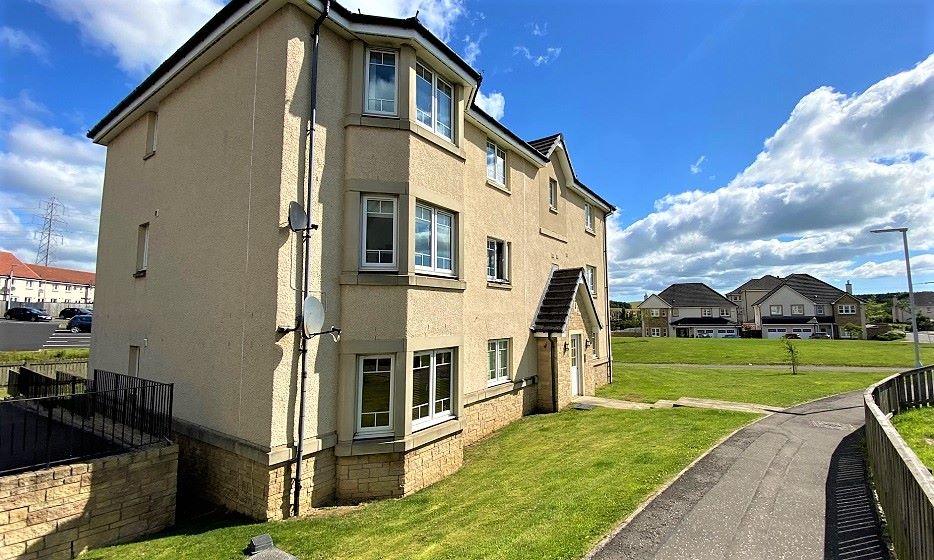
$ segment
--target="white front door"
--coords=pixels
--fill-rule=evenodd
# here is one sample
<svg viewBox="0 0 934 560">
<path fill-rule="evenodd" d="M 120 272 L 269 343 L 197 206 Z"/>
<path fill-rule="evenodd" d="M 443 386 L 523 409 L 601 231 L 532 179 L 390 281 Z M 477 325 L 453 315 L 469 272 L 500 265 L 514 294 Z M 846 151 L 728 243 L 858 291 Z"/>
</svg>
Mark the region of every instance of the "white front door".
<svg viewBox="0 0 934 560">
<path fill-rule="evenodd" d="M 581 345 L 581 335 L 577 334 L 573 334 L 570 341 L 571 367 L 570 371 L 571 383 L 571 392 L 572 396 L 580 396 L 582 393 L 582 385 L 580 361 L 581 355 L 580 349 Z"/>
</svg>

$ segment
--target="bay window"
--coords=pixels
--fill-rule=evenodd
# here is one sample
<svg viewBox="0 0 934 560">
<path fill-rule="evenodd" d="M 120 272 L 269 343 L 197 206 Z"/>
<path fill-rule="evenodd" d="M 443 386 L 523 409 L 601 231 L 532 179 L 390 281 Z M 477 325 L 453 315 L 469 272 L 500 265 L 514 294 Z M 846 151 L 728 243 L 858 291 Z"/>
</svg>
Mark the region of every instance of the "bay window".
<svg viewBox="0 0 934 560">
<path fill-rule="evenodd" d="M 415 266 L 417 271 L 449 275 L 454 275 L 454 260 L 453 256 L 455 219 L 453 214 L 419 202 L 416 206 L 415 219 Z"/>
<path fill-rule="evenodd" d="M 397 112 L 397 52 L 389 50 L 374 50 L 368 50 L 366 70 L 366 113 L 395 116 Z"/>
<path fill-rule="evenodd" d="M 362 267 L 368 269 L 392 269 L 396 267 L 396 198 L 367 196 L 362 199 L 363 218 L 362 223 Z"/>
<path fill-rule="evenodd" d="M 487 143 L 486 164 L 487 168 L 487 178 L 497 184 L 503 186 L 506 184 L 505 168 L 505 152 L 497 145 L 493 142 L 488 140 Z"/>
<path fill-rule="evenodd" d="M 443 349 L 415 353 L 413 364 L 413 391 L 412 414 L 413 428 L 419 427 L 430 424 L 452 417 L 453 361 L 454 349 Z"/>
<path fill-rule="evenodd" d="M 509 373 L 509 339 L 488 340 L 488 385 L 494 385 L 508 381 Z"/>
<path fill-rule="evenodd" d="M 509 244 L 502 240 L 492 238 L 488 238 L 487 247 L 488 258 L 487 269 L 487 280 L 491 282 L 505 283 L 509 282 L 509 265 L 508 261 L 509 255 Z"/>
<path fill-rule="evenodd" d="M 417 122 L 449 140 L 453 139 L 453 107 L 454 87 L 419 61 L 416 66 L 416 118 Z"/>
<path fill-rule="evenodd" d="M 387 434 L 392 432 L 392 393 L 393 357 L 389 355 L 382 356 L 369 356 L 363 357 L 359 360 L 357 415 L 357 433 L 365 434 L 370 433 Z"/>
</svg>

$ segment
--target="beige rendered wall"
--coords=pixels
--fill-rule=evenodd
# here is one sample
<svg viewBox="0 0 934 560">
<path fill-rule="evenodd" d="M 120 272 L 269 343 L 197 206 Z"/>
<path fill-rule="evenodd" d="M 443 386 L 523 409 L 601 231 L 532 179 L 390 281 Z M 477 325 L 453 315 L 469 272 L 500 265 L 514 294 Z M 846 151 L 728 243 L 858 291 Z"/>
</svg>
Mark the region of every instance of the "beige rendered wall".
<svg viewBox="0 0 934 560">
<path fill-rule="evenodd" d="M 276 287 L 279 283 L 280 251 L 291 244 L 280 209 L 280 185 L 283 173 L 284 102 L 286 98 L 287 54 L 294 32 L 288 11 L 280 11 L 165 98 L 158 109 L 158 142 L 156 154 L 144 160 L 146 129 L 144 117 L 120 133 L 108 146 L 98 253 L 98 295 L 92 344 L 92 367 L 127 372 L 129 345 L 141 346 L 140 376 L 175 383 L 174 414 L 180 418 L 261 446 L 270 445 L 270 419 L 273 409 L 273 376 L 286 351 L 275 344 L 275 327 L 290 314 L 278 308 Z M 150 222 L 149 265 L 145 278 L 134 278 L 138 225 Z"/>
</svg>

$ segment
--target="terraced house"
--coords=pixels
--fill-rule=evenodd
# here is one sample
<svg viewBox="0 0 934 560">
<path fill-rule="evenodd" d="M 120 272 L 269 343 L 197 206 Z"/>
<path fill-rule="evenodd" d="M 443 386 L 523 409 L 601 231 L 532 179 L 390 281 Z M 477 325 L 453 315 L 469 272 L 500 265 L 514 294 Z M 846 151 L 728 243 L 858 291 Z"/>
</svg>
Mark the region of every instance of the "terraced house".
<svg viewBox="0 0 934 560">
<path fill-rule="evenodd" d="M 174 383 L 181 494 L 192 492 L 258 519 L 288 516 L 298 432 L 299 337 L 276 328 L 296 324 L 304 275 L 301 240 L 287 227 L 289 202 L 310 203 L 312 220 L 320 226 L 310 234 L 310 291 L 325 303 L 325 325 L 343 329 L 338 343 L 325 336 L 310 343 L 301 504 L 407 495 L 458 469 L 465 446 L 532 411 L 550 411 L 567 405 L 575 394 L 590 394 L 610 377 L 605 218 L 615 209 L 577 177 L 560 133 L 526 142 L 475 105 L 481 75 L 416 20 L 363 16 L 333 2 L 326 19 L 317 0 L 233 0 L 88 133 L 108 148 L 98 256 L 98 291 L 91 366 Z M 312 76 L 318 80 L 314 134 L 310 135 Z M 311 54 L 319 21 L 317 67 Z"/>
</svg>

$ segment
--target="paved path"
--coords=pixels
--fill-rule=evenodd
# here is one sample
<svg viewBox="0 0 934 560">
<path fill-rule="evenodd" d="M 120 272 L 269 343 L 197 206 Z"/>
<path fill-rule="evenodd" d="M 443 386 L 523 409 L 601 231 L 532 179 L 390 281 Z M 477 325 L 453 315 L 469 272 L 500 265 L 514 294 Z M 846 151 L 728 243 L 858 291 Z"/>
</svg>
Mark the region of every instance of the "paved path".
<svg viewBox="0 0 934 560">
<path fill-rule="evenodd" d="M 642 367 L 647 366 L 676 367 L 706 369 L 741 369 L 790 370 L 790 365 L 760 364 L 698 364 L 676 363 L 646 363 L 624 362 L 616 361 L 615 365 L 622 367 L 629 365 Z M 911 363 L 901 367 L 871 366 L 836 366 L 802 365 L 797 366 L 800 371 L 830 371 L 853 372 L 883 372 L 887 371 L 898 372 L 905 371 L 906 367 L 911 367 Z"/>
<path fill-rule="evenodd" d="M 712 560 L 806 560 L 810 559 L 873 560 L 889 558 L 880 538 L 878 521 L 866 481 L 865 465 L 859 446 L 863 416 L 861 392 L 853 392 L 794 407 L 767 417 L 735 434 L 697 463 L 646 507 L 643 511 L 592 555 L 599 559 Z"/>
</svg>

